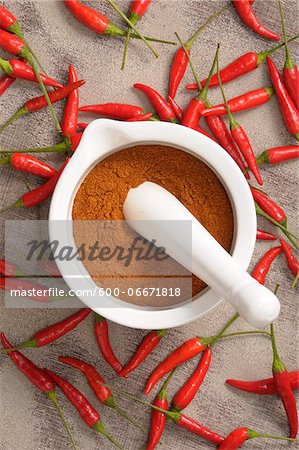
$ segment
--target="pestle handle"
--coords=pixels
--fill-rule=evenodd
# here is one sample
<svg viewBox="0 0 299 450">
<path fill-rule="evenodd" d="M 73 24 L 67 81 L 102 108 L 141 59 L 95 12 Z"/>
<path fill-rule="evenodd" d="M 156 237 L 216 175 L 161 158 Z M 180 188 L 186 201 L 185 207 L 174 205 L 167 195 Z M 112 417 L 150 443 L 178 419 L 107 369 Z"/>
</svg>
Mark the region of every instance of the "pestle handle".
<svg viewBox="0 0 299 450">
<path fill-rule="evenodd" d="M 125 218 L 129 225 L 138 233 L 150 241 L 156 239 L 156 245 L 165 247 L 168 254 L 179 263 L 204 281 L 216 292 L 232 304 L 241 316 L 249 323 L 255 327 L 264 328 L 278 317 L 280 309 L 279 301 L 273 293 L 254 279 L 245 271 L 236 262 L 178 199 L 163 187 L 151 182 L 145 182 L 136 188 L 129 191 L 123 209 Z M 188 220 L 192 225 L 192 251 L 186 247 L 177 227 L 169 227 L 169 220 L 178 221 Z"/>
</svg>

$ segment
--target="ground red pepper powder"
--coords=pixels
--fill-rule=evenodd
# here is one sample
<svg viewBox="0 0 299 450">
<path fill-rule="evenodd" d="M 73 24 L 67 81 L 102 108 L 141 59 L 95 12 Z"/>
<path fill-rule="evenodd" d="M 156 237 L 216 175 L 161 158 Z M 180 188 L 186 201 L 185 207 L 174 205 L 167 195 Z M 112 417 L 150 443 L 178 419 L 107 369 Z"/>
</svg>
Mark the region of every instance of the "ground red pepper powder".
<svg viewBox="0 0 299 450">
<path fill-rule="evenodd" d="M 79 188 L 73 204 L 73 219 L 78 221 L 87 220 L 91 221 L 102 220 L 124 220 L 123 204 L 130 189 L 138 186 L 145 181 L 152 181 L 164 187 L 177 197 L 216 239 L 226 250 L 230 250 L 232 242 L 234 226 L 232 208 L 227 194 L 222 184 L 213 171 L 203 162 L 194 156 L 179 149 L 162 145 L 140 145 L 118 151 L 97 164 L 86 177 Z M 193 297 L 204 289 L 207 285 L 193 275 L 192 284 L 192 291 Z"/>
</svg>

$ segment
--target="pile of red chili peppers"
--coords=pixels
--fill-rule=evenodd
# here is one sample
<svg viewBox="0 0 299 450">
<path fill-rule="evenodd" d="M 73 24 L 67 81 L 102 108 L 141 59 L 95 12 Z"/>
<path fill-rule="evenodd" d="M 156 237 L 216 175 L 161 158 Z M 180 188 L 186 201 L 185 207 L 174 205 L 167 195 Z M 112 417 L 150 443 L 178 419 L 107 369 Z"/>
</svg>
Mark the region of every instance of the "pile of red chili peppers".
<svg viewBox="0 0 299 450">
<path fill-rule="evenodd" d="M 288 38 L 281 3 L 277 0 L 282 26 L 283 42 L 261 53 L 250 52 L 240 56 L 225 67 L 219 68 L 219 44 L 205 80 L 200 81 L 191 58 L 191 49 L 201 33 L 227 9 L 227 4 L 209 16 L 184 44 L 176 32 L 180 47 L 175 52 L 169 75 L 167 98 L 150 86 L 136 82 L 133 86 L 146 96 L 155 111 L 149 112 L 137 105 L 114 102 L 80 106 L 78 89 L 85 84 L 85 80 L 79 80 L 75 66 L 68 67 L 68 84 L 64 86 L 47 75 L 27 41 L 15 16 L 5 6 L 0 6 L 0 48 L 12 55 L 10 59 L 0 58 L 0 66 L 4 73 L 0 79 L 0 96 L 9 94 L 9 89 L 17 79 L 40 84 L 43 95 L 29 99 L 16 110 L 15 114 L 0 126 L 0 134 L 13 122 L 25 115 L 48 107 L 53 117 L 61 142 L 52 146 L 12 150 L 1 150 L 0 165 L 39 177 L 44 180 L 43 184 L 25 193 L 12 205 L 4 208 L 1 212 L 16 207 L 32 208 L 49 199 L 64 168 L 79 144 L 87 124 L 78 122 L 78 113 L 89 113 L 122 121 L 164 121 L 187 127 L 218 142 L 235 161 L 249 182 L 257 214 L 265 218 L 284 234 L 284 239 L 273 232 L 257 229 L 257 240 L 280 242 L 267 250 L 254 267 L 251 275 L 263 285 L 273 263 L 282 253 L 295 285 L 299 275 L 298 239 L 288 228 L 286 212 L 264 191 L 252 185 L 251 173 L 259 185 L 263 185 L 262 166 L 278 164 L 299 158 L 299 147 L 292 141 L 285 146 L 266 149 L 256 156 L 248 135 L 235 118 L 239 112 L 259 107 L 275 96 L 291 139 L 299 140 L 299 72 L 291 57 L 289 43 L 299 37 Z M 59 362 L 72 367 L 83 374 L 100 403 L 114 410 L 134 426 L 147 433 L 146 450 L 157 448 L 168 420 L 221 449 L 233 450 L 241 447 L 245 441 L 257 438 L 295 441 L 298 433 L 298 416 L 294 391 L 299 390 L 299 370 L 289 372 L 282 361 L 277 347 L 273 323 L 268 331 L 243 331 L 225 334 L 227 329 L 239 318 L 237 313 L 212 337 L 195 336 L 185 341 L 156 366 L 146 383 L 144 393 L 148 394 L 164 376 L 168 377 L 150 404 L 106 381 L 101 376 L 101 370 L 90 362 L 89 355 L 85 357 L 59 356 Z M 229 379 L 225 382 L 236 389 L 258 395 L 276 395 L 281 400 L 289 427 L 289 437 L 275 436 L 255 431 L 242 425 L 224 437 L 182 412 L 196 397 L 208 374 L 215 346 L 219 340 L 246 334 L 262 334 L 271 339 L 273 356 L 272 375 L 265 379 L 250 381 Z M 141 371 L 140 366 L 164 343 L 167 330 L 155 330 L 147 333 L 127 362 L 121 363 L 114 351 L 110 340 L 107 320 L 85 308 L 39 331 L 19 345 L 12 346 L 5 335 L 1 333 L 2 348 L 0 354 L 9 356 L 16 367 L 41 391 L 53 402 L 65 427 L 73 449 L 77 448 L 73 433 L 65 419 L 56 397 L 56 385 L 63 392 L 87 426 L 102 435 L 118 448 L 124 448 L 104 426 L 101 415 L 89 400 L 71 383 L 55 371 L 38 367 L 19 350 L 30 348 L 37 348 L 52 344 L 72 331 L 90 316 L 94 316 L 93 332 L 99 349 L 99 358 L 104 360 L 113 371 L 114 377 L 130 378 L 132 372 Z M 65 5 L 75 18 L 97 34 L 125 38 L 122 68 L 124 68 L 131 38 L 141 39 L 157 57 L 157 53 L 150 42 L 175 43 L 141 35 L 135 25 L 147 13 L 151 0 L 132 0 L 127 17 L 112 0 L 107 1 L 126 22 L 127 29 L 121 29 L 98 11 L 75 0 L 64 0 Z M 223 85 L 258 68 L 265 61 L 270 79 L 267 85 L 227 100 Z M 280 40 L 280 35 L 264 26 L 254 11 L 254 0 L 232 0 L 234 12 L 247 27 L 265 39 Z M 28 290 L 37 285 L 23 279 L 24 275 L 13 262 L 2 259 L 0 263 L 0 290 L 21 289 Z M 114 398 L 116 394 L 140 403 L 151 410 L 151 424 L 149 432 L 134 418 L 120 407 Z M 170 402 L 167 397 L 167 389 L 178 367 L 193 358 L 198 359 L 195 370 L 177 391 Z M 188 90 L 198 90 L 184 111 L 175 98 L 189 63 L 196 82 L 187 86 Z M 36 157 L 33 153 L 63 153 L 65 158 L 58 169 Z M 208 89 L 219 86 L 224 102 L 214 106 L 208 100 Z M 284 46 L 286 57 L 282 74 L 270 56 Z M 65 98 L 64 116 L 58 121 L 53 105 Z M 57 267 L 48 267 L 48 273 L 54 277 L 60 277 Z M 31 299 L 49 303 L 55 299 L 45 296 Z M 228 116 L 229 129 L 222 116 Z M 207 130 L 201 126 L 204 117 Z M 64 365 L 58 370 L 63 373 Z"/>
</svg>

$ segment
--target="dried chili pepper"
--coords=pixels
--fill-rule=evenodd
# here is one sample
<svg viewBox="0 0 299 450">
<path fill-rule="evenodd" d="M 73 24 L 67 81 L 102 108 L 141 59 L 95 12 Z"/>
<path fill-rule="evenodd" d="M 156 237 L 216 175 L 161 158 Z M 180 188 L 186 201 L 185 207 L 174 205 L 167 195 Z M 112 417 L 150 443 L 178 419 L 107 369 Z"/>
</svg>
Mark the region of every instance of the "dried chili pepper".
<svg viewBox="0 0 299 450">
<path fill-rule="evenodd" d="M 16 120 L 24 115 L 40 110 L 47 107 L 47 101 L 44 95 L 37 97 L 32 99 L 25 102 L 23 106 L 9 119 L 0 127 L 0 133 L 4 131 L 8 126 Z M 67 97 L 73 90 L 78 88 L 84 84 L 85 84 L 85 80 L 81 80 L 49 93 L 49 96 L 51 103 L 55 103 L 60 100 Z"/>
<path fill-rule="evenodd" d="M 293 439 L 277 436 L 262 434 L 248 428 L 242 427 L 243 428 L 238 428 L 232 431 L 219 446 L 217 450 L 235 450 L 241 447 L 243 443 L 250 439 L 259 438 L 266 438 L 270 439 L 279 440 L 294 441 Z"/>
<path fill-rule="evenodd" d="M 76 133 L 77 128 L 79 101 L 79 92 L 78 88 L 73 90 L 69 94 L 65 105 L 64 112 L 61 124 L 62 132 L 65 135 L 72 135 Z M 69 69 L 68 82 L 70 86 L 73 83 L 78 82 L 78 76 L 74 67 L 69 65 Z"/>
<path fill-rule="evenodd" d="M 161 329 L 163 330 L 158 330 L 150 332 L 147 334 L 137 349 L 135 353 L 131 359 L 122 369 L 118 374 L 119 376 L 123 377 L 127 377 L 127 375 L 141 365 L 142 363 L 156 347 L 160 343 L 161 339 L 166 335 L 167 330 Z"/>
<path fill-rule="evenodd" d="M 37 83 L 39 82 L 32 68 L 22 61 L 18 59 L 5 60 L 2 58 L 0 58 L 0 66 L 3 71 L 9 76 L 13 78 L 22 79 L 30 81 Z M 39 74 L 44 84 L 49 86 L 59 88 L 64 87 L 53 79 L 46 76 L 42 74 Z"/>
<path fill-rule="evenodd" d="M 249 168 L 253 174 L 260 185 L 264 184 L 263 183 L 258 167 L 253 150 L 247 135 L 245 131 L 241 126 L 235 119 L 227 103 L 221 79 L 220 80 L 219 62 L 217 57 L 217 75 L 219 79 L 219 83 L 221 91 L 227 112 L 230 124 L 230 128 L 232 136 L 239 149 L 245 160 Z"/>
<path fill-rule="evenodd" d="M 267 28 L 260 23 L 253 11 L 249 0 L 233 0 L 232 2 L 239 16 L 245 25 L 246 25 L 250 28 L 256 33 L 268 39 L 279 40 L 280 36 Z"/>
<path fill-rule="evenodd" d="M 209 17 L 191 37 L 187 42 L 176 51 L 172 64 L 170 71 L 169 80 L 169 86 L 168 95 L 173 99 L 175 98 L 177 91 L 181 81 L 185 74 L 188 64 L 188 60 L 185 48 L 190 56 L 191 48 L 198 37 L 208 24 L 222 13 L 228 6 L 224 6 L 215 13 Z"/>
<path fill-rule="evenodd" d="M 1 212 L 14 208 L 21 207 L 30 208 L 40 204 L 45 201 L 51 196 L 62 173 L 65 167 L 69 160 L 68 158 L 58 171 L 47 181 L 42 185 L 35 189 L 26 193 L 18 200 L 13 204 L 8 207 L 4 208 Z"/>
<path fill-rule="evenodd" d="M 51 400 L 57 410 L 60 417 L 71 440 L 73 446 L 75 450 L 77 449 L 74 439 L 71 432 L 58 403 L 55 392 L 55 386 L 52 380 L 43 370 L 39 368 L 30 360 L 19 351 L 12 351 L 8 353 L 11 359 L 19 370 L 41 391 L 46 394 L 47 398 Z M 1 342 L 4 348 L 7 349 L 13 348 L 4 334 L 5 333 L 1 333 Z"/>
<path fill-rule="evenodd" d="M 280 241 L 282 249 L 286 257 L 288 265 L 291 271 L 295 277 L 298 275 L 299 269 L 299 263 L 297 259 L 292 250 L 291 246 L 287 244 L 284 240 L 285 239 L 280 238 Z"/>
<path fill-rule="evenodd" d="M 121 364 L 115 355 L 110 344 L 109 337 L 108 328 L 108 324 L 106 319 L 96 313 L 95 318 L 95 329 L 94 327 L 96 339 L 100 350 L 104 358 L 111 367 L 118 373 L 123 369 Z"/>
<path fill-rule="evenodd" d="M 27 348 L 41 347 L 53 342 L 71 331 L 79 325 L 91 312 L 91 309 L 85 308 L 78 311 L 72 315 L 58 322 L 53 324 L 48 327 L 37 332 L 32 336 L 32 338 L 17 346 L 12 348 L 12 350 L 18 349 Z"/>
<path fill-rule="evenodd" d="M 270 100 L 274 93 L 274 89 L 271 87 L 263 87 L 251 91 L 231 99 L 227 100 L 228 105 L 230 109 L 233 113 L 253 108 L 262 105 Z M 228 113 L 223 102 L 222 104 L 216 105 L 202 111 L 202 116 L 204 117 L 216 115 L 223 115 Z"/>
<path fill-rule="evenodd" d="M 227 379 L 226 382 L 229 385 L 240 390 L 251 393 L 255 394 L 264 395 L 271 395 L 276 394 L 276 390 L 273 377 L 265 379 L 253 381 L 244 381 L 232 379 Z M 289 372 L 289 377 L 292 389 L 293 390 L 299 390 L 299 371 Z"/>
<path fill-rule="evenodd" d="M 130 5 L 128 19 L 135 25 L 146 12 L 151 2 L 151 0 L 133 0 Z M 128 46 L 132 28 L 130 27 L 127 34 L 124 47 L 124 51 L 122 64 L 121 69 L 124 70 L 126 61 L 127 53 Z"/>
<path fill-rule="evenodd" d="M 171 408 L 177 411 L 180 411 L 186 408 L 191 402 L 197 393 L 201 386 L 208 371 L 211 361 L 212 355 L 212 351 L 210 347 L 207 347 L 204 351 L 195 371 L 193 373 L 172 399 Z"/>
<path fill-rule="evenodd" d="M 271 265 L 274 260 L 282 251 L 281 245 L 277 247 L 272 248 L 266 252 L 257 264 L 251 274 L 253 278 L 255 278 L 259 283 L 264 284 L 265 282 L 266 277 Z"/>
<path fill-rule="evenodd" d="M 298 431 L 298 416 L 297 412 L 296 399 L 294 394 L 292 388 L 288 372 L 279 356 L 277 348 L 276 343 L 273 324 L 271 324 L 271 338 L 273 354 L 273 363 L 272 370 L 275 388 L 277 393 L 281 399 L 286 413 L 287 414 L 290 430 L 290 438 L 296 438 Z"/>
<path fill-rule="evenodd" d="M 250 187 L 253 197 L 255 201 L 261 209 L 276 221 L 280 223 L 281 225 L 286 226 L 286 222 L 287 218 L 285 213 L 280 206 L 279 206 L 271 199 L 264 193 L 252 187 Z"/>
<path fill-rule="evenodd" d="M 174 112 L 170 106 L 162 96 L 155 90 L 149 86 L 139 83 L 135 83 L 134 87 L 142 91 L 146 96 L 151 103 L 159 117 L 163 121 L 167 121 L 177 123 L 177 120 Z"/>
<path fill-rule="evenodd" d="M 283 83 L 280 75 L 278 70 L 276 66 L 270 57 L 267 57 L 267 62 L 270 78 L 274 87 L 275 91 L 284 120 L 287 127 L 291 135 L 298 141 L 299 139 L 299 112 L 296 107 L 292 99 Z"/>
<path fill-rule="evenodd" d="M 0 165 L 8 165 L 12 166 L 15 170 L 19 170 L 25 172 L 44 178 L 48 179 L 52 177 L 57 173 L 56 169 L 55 169 L 46 163 L 33 156 L 20 153 L 13 153 L 15 154 L 5 156 L 4 158 L 0 159 Z"/>
<path fill-rule="evenodd" d="M 125 411 L 120 408 L 117 404 L 114 398 L 111 390 L 105 383 L 105 381 L 99 373 L 94 366 L 83 361 L 75 358 L 67 357 L 60 356 L 58 359 L 59 361 L 68 365 L 78 370 L 83 373 L 92 389 L 97 397 L 101 403 L 115 410 L 122 416 L 131 422 L 135 426 L 143 431 L 144 431 L 142 427 L 133 419 L 127 415 Z"/>
<path fill-rule="evenodd" d="M 266 51 L 258 53 L 254 52 L 249 52 L 243 55 L 232 62 L 227 66 L 223 68 L 220 72 L 221 80 L 223 84 L 227 83 L 247 73 L 252 71 L 258 67 L 264 62 L 267 57 L 285 45 L 286 44 L 282 43 Z M 211 80 L 210 87 L 220 86 L 217 76 L 218 75 L 214 75 Z M 198 90 L 198 86 L 196 83 L 187 85 L 187 89 L 192 90 Z M 290 39 L 289 38 L 289 42 L 298 39 L 299 35 L 297 35 Z M 201 81 L 202 87 L 206 82 L 206 80 Z"/>
<path fill-rule="evenodd" d="M 154 450 L 158 444 L 164 431 L 165 426 L 166 422 L 166 415 L 160 411 L 152 409 L 151 418 L 151 426 L 148 440 L 146 450 Z M 168 386 L 175 371 L 173 371 L 168 377 L 152 404 L 164 410 L 168 410 L 167 389 Z"/>
<path fill-rule="evenodd" d="M 271 233 L 263 231 L 258 229 L 257 232 L 257 236 L 256 234 L 257 240 L 275 241 L 277 238 L 276 236 Z"/>
<path fill-rule="evenodd" d="M 277 147 L 266 150 L 263 152 L 256 158 L 257 164 L 264 164 L 262 163 L 271 164 L 276 164 L 289 160 L 293 159 L 297 159 L 299 156 L 299 145 L 294 145 L 296 146 L 285 146 Z"/>
<path fill-rule="evenodd" d="M 82 419 L 89 427 L 102 434 L 118 448 L 123 450 L 123 447 L 108 433 L 103 424 L 100 415 L 94 408 L 84 395 L 80 392 L 70 383 L 65 379 L 59 376 L 53 372 L 48 369 L 45 369 L 46 374 L 53 380 L 66 396 L 71 403 L 79 413 Z"/>
<path fill-rule="evenodd" d="M 15 80 L 16 79 L 6 75 L 3 75 L 0 79 L 0 97 L 14 82 Z"/>
<path fill-rule="evenodd" d="M 284 16 L 282 8 L 281 1 L 279 0 L 279 5 L 283 32 L 285 44 L 286 57 L 283 72 L 283 76 L 284 82 L 288 91 L 297 109 L 299 109 L 299 72 L 297 67 L 293 61 L 291 57 L 290 52 L 288 46 L 288 39 L 285 27 Z"/>
<path fill-rule="evenodd" d="M 144 113 L 146 114 L 141 114 L 126 120 L 128 122 L 136 122 L 147 121 L 153 117 L 153 113 Z"/>
<path fill-rule="evenodd" d="M 79 111 L 90 112 L 101 116 L 108 117 L 121 120 L 126 120 L 143 114 L 142 108 L 138 106 L 128 104 L 114 103 L 107 103 L 105 104 L 101 104 L 84 106 L 79 108 Z"/>
</svg>

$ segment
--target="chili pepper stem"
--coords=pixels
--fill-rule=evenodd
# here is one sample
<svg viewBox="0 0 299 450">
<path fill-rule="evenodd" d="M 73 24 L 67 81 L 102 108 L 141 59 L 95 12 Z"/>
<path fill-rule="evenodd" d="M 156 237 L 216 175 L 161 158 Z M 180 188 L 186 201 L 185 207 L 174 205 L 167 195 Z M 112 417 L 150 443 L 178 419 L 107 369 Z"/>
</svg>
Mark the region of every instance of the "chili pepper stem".
<svg viewBox="0 0 299 450">
<path fill-rule="evenodd" d="M 28 341 L 27 341 L 19 346 L 11 347 L 7 349 L 2 348 L 1 350 L 0 348 L 0 353 L 9 353 L 12 351 L 17 351 L 26 348 L 33 348 L 37 347 L 37 345 L 35 339 L 33 339 Z"/>
<path fill-rule="evenodd" d="M 266 331 L 254 330 L 250 331 L 234 332 L 235 333 L 224 334 L 219 337 L 219 340 L 231 337 L 242 335 L 255 335 L 253 334 L 264 335 L 270 337 L 271 337 L 271 335 L 270 333 Z"/>
<path fill-rule="evenodd" d="M 298 281 L 299 277 L 299 271 L 295 278 L 293 283 L 292 284 L 291 288 L 295 288 L 296 285 Z"/>
<path fill-rule="evenodd" d="M 74 440 L 74 438 L 66 420 L 63 414 L 59 404 L 58 402 L 54 391 L 50 391 L 47 395 L 54 405 L 58 413 L 71 440 L 74 450 L 78 450 L 78 448 Z"/>
<path fill-rule="evenodd" d="M 197 84 L 199 90 L 202 90 L 202 86 L 200 80 L 200 79 L 194 67 L 193 63 L 189 54 L 188 50 L 177 32 L 175 32 L 175 34 L 181 45 L 184 50 L 188 60 L 192 73 Z"/>
<path fill-rule="evenodd" d="M 299 442 L 299 440 L 295 438 L 288 438 L 283 436 L 279 436 L 266 434 L 261 433 L 253 431 L 254 430 L 248 430 L 248 435 L 249 435 L 248 439 L 259 438 L 266 438 L 270 439 L 287 441 L 292 442 Z"/>
<path fill-rule="evenodd" d="M 104 427 L 101 421 L 98 421 L 93 427 L 93 429 L 97 431 L 103 435 L 118 448 L 121 450 L 124 450 L 124 447 L 117 442 L 107 431 Z"/>
<path fill-rule="evenodd" d="M 40 68 L 44 75 L 48 76 L 43 66 L 40 62 L 34 51 L 32 49 L 24 35 L 18 23 L 17 22 L 11 26 L 11 30 L 10 31 L 12 32 L 21 39 L 22 39 L 28 49 Z"/>
<path fill-rule="evenodd" d="M 281 372 L 285 370 L 284 364 L 282 362 L 279 356 L 276 344 L 276 341 L 274 331 L 274 327 L 273 322 L 270 326 L 271 334 L 271 339 L 273 355 L 273 367 L 275 371 L 277 371 Z"/>
<path fill-rule="evenodd" d="M 138 36 L 145 44 L 149 48 L 156 58 L 160 57 L 158 53 L 154 48 L 141 33 L 137 30 L 135 26 L 132 22 L 120 9 L 115 3 L 113 0 L 107 0 L 112 7 L 127 23 L 135 32 Z"/>
<path fill-rule="evenodd" d="M 257 66 L 258 66 L 265 60 L 267 56 L 269 56 L 276 51 L 284 46 L 285 46 L 285 42 L 282 43 L 277 45 L 266 51 L 259 53 L 258 56 Z M 287 42 L 291 42 L 299 38 L 299 34 L 296 35 L 291 38 L 287 40 L 289 41 Z"/>
<path fill-rule="evenodd" d="M 237 312 L 225 325 L 221 330 L 216 336 L 212 338 L 211 345 L 212 346 L 214 345 L 217 340 L 221 338 L 221 337 L 228 328 L 239 318 L 239 314 Z"/>
<path fill-rule="evenodd" d="M 0 210 L 0 214 L 2 214 L 2 213 L 7 211 L 13 209 L 20 207 L 24 206 L 23 205 L 23 204 L 22 200 L 17 200 L 16 202 L 11 205 L 8 205 L 10 206 L 3 208 L 4 209 Z M 0 351 L 2 351 L 1 349 Z"/>
<path fill-rule="evenodd" d="M 281 3 L 281 0 L 278 0 L 279 7 L 283 33 L 285 46 L 286 57 L 285 64 L 285 68 L 290 69 L 294 68 L 294 64 L 291 58 L 291 57 L 288 46 L 288 38 L 286 32 L 285 26 L 284 15 Z"/>
<path fill-rule="evenodd" d="M 124 70 L 125 68 L 126 61 L 127 57 L 128 46 L 131 34 L 131 28 L 129 28 L 125 41 L 124 48 L 123 58 L 122 61 L 121 70 Z"/>
<path fill-rule="evenodd" d="M 68 147 L 66 143 L 62 142 L 63 143 L 56 144 L 52 146 L 45 147 L 41 147 L 29 149 L 13 150 L 0 150 L 0 155 L 3 154 L 26 153 L 45 153 L 58 152 L 62 152 L 66 151 Z"/>
<path fill-rule="evenodd" d="M 177 369 L 177 368 L 178 367 L 174 368 L 168 376 L 161 389 L 159 395 L 161 395 L 162 396 L 166 394 L 166 391 L 171 380 L 175 373 Z"/>
<path fill-rule="evenodd" d="M 27 110 L 25 107 L 21 107 L 17 112 L 4 123 L 0 128 L 0 133 L 1 133 L 11 124 L 16 120 L 29 112 Z"/>
<path fill-rule="evenodd" d="M 135 419 L 132 418 L 128 415 L 127 415 L 125 411 L 121 409 L 118 405 L 115 405 L 113 409 L 117 412 L 123 417 L 129 421 L 136 427 L 144 433 L 147 433 L 146 429 L 139 424 L 138 423 Z"/>
</svg>

